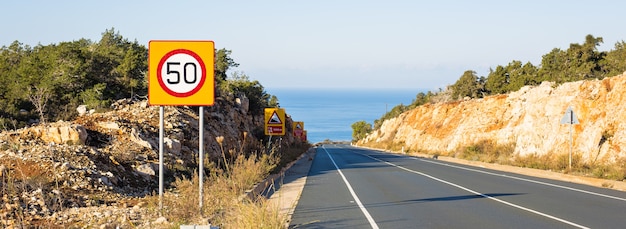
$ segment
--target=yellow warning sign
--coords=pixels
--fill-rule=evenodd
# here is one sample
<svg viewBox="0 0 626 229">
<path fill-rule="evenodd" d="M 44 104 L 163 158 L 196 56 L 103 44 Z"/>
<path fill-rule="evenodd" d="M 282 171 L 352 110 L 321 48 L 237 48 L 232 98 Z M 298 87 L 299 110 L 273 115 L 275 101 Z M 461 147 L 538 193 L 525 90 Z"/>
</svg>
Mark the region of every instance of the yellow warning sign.
<svg viewBox="0 0 626 229">
<path fill-rule="evenodd" d="M 304 122 L 300 121 L 294 121 L 293 124 L 294 125 L 293 128 L 295 130 L 304 130 Z"/>
<path fill-rule="evenodd" d="M 301 139 L 303 139 L 304 131 L 304 122 L 300 121 L 294 121 L 293 124 L 293 133 L 294 137 Z"/>
<path fill-rule="evenodd" d="M 265 135 L 272 135 L 270 136 L 278 135 L 282 136 L 285 135 L 285 109 L 281 108 L 265 108 Z"/>
</svg>

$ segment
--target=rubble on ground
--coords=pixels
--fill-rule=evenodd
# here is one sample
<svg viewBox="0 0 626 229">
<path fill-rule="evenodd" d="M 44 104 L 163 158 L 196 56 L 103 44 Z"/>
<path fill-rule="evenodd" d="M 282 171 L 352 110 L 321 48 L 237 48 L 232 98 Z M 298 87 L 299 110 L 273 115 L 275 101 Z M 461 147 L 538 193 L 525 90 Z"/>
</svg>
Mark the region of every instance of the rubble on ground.
<svg viewBox="0 0 626 229">
<path fill-rule="evenodd" d="M 159 218 L 146 208 L 146 203 L 140 199 L 158 190 L 158 172 L 159 108 L 142 101 L 123 99 L 111 104 L 111 110 L 103 113 L 87 112 L 87 107 L 79 107 L 80 115 L 74 121 L 62 121 L 11 131 L 0 132 L 0 221 L 0 225 L 8 228 L 29 225 L 47 227 L 89 227 L 114 228 L 118 225 L 129 224 L 147 228 Z M 247 147 L 262 147 L 257 132 L 262 134 L 263 116 L 250 116 L 247 98 L 217 98 L 214 106 L 205 109 L 205 151 L 210 159 L 220 156 L 219 145 L 215 141 L 215 136 L 224 136 L 224 145 L 232 148 L 241 147 L 243 133 L 247 132 Z M 197 167 L 198 143 L 198 109 L 194 107 L 165 107 L 164 123 L 165 129 L 165 172 L 170 178 L 192 174 Z"/>
</svg>

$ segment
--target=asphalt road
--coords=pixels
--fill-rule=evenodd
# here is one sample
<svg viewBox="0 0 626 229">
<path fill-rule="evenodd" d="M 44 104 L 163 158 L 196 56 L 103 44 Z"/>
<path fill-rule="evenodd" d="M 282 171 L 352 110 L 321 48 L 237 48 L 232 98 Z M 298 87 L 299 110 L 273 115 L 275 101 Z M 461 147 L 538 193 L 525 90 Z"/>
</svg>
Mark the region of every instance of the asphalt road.
<svg viewBox="0 0 626 229">
<path fill-rule="evenodd" d="M 352 147 L 347 145 L 324 145 L 318 149 L 299 200 L 291 219 L 290 228 L 626 228 L 626 193 L 618 191 L 485 169 L 428 159 L 389 154 L 373 150 Z"/>
</svg>

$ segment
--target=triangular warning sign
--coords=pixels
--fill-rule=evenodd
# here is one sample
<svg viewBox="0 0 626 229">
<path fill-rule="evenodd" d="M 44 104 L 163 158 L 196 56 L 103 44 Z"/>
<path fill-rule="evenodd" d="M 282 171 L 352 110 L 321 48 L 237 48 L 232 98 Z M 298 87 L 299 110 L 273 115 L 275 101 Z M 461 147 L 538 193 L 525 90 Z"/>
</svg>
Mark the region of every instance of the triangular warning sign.
<svg viewBox="0 0 626 229">
<path fill-rule="evenodd" d="M 561 124 L 579 124 L 579 121 L 571 106 L 569 106 L 561 120 Z"/>
<path fill-rule="evenodd" d="M 275 110 L 268 121 L 268 124 L 282 124 L 282 122 L 276 112 Z"/>
<path fill-rule="evenodd" d="M 302 129 L 301 125 L 299 123 L 296 125 L 296 129 Z"/>
</svg>

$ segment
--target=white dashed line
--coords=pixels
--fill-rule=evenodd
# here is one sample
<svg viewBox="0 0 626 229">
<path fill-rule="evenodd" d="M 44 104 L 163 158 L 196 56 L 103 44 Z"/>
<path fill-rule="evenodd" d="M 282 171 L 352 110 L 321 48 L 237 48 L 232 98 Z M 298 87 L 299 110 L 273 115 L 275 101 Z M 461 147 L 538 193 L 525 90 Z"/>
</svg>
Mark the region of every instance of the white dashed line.
<svg viewBox="0 0 626 229">
<path fill-rule="evenodd" d="M 405 167 L 388 162 L 365 154 L 360 155 L 366 156 L 374 160 L 388 164 L 397 168 L 429 178 L 440 182 L 466 191 L 500 203 L 516 208 L 533 213 L 539 215 L 564 223 L 578 228 L 583 228 L 587 229 L 588 227 L 574 223 L 574 222 L 569 221 L 544 213 L 528 208 L 505 201 L 470 189 L 454 183 L 432 176 L 424 173 L 409 169 Z"/>
</svg>

